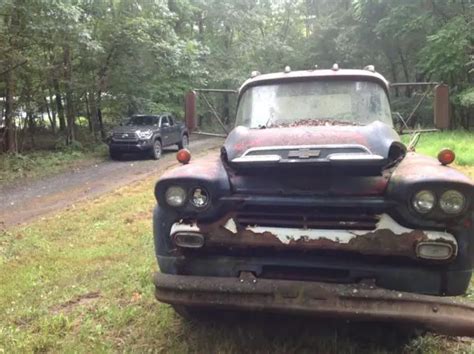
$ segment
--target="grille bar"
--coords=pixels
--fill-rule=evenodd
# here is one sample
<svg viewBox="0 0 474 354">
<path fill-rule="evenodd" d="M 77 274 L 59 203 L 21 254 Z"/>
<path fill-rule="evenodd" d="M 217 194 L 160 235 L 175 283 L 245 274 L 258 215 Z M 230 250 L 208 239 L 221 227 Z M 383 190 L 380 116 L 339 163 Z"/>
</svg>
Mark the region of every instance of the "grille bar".
<svg viewBox="0 0 474 354">
<path fill-rule="evenodd" d="M 137 139 L 137 135 L 134 133 L 114 133 L 113 135 L 113 139 L 117 141 L 136 141 Z"/>
<path fill-rule="evenodd" d="M 373 215 L 362 214 L 358 215 L 354 214 L 330 214 L 326 213 L 318 214 L 294 214 L 255 212 L 257 213 L 238 213 L 235 220 L 243 227 L 256 225 L 260 226 L 275 227 L 284 227 L 306 229 L 346 229 L 369 230 L 375 229 L 380 217 Z"/>
</svg>

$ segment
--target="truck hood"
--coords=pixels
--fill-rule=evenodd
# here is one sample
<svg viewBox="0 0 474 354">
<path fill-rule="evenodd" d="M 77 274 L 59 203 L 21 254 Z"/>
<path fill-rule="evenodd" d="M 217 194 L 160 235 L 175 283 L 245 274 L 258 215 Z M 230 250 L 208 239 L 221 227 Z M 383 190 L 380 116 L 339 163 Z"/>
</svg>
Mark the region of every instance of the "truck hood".
<svg viewBox="0 0 474 354">
<path fill-rule="evenodd" d="M 393 128 L 381 122 L 376 121 L 368 125 L 362 126 L 304 126 L 258 129 L 251 129 L 240 126 L 235 128 L 226 139 L 224 146 L 228 162 L 234 165 L 244 165 L 250 161 L 256 166 L 269 163 L 270 159 L 274 163 L 290 162 L 293 166 L 297 162 L 306 163 L 320 163 L 324 162 L 357 160 L 362 163 L 369 160 L 372 164 L 376 162 L 380 164 L 385 163 L 390 159 L 390 150 L 394 145 L 403 155 L 406 151 L 405 146 L 401 143 L 400 138 Z"/>
<path fill-rule="evenodd" d="M 143 131 L 149 130 L 153 130 L 156 128 L 153 126 L 142 126 L 129 125 L 125 126 L 120 126 L 113 128 L 112 133 L 134 133 L 138 130 Z"/>
</svg>

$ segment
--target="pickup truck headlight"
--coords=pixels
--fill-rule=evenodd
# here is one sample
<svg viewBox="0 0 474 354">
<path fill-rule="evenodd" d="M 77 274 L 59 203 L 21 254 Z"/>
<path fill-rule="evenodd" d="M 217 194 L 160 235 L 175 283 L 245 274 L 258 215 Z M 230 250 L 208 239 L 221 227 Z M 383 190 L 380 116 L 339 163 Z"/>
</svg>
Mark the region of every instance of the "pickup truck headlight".
<svg viewBox="0 0 474 354">
<path fill-rule="evenodd" d="M 449 190 L 444 192 L 441 197 L 439 201 L 440 208 L 447 214 L 457 214 L 461 213 L 464 208 L 465 204 L 465 198 L 463 194 L 455 190 Z"/>
<path fill-rule="evenodd" d="M 143 131 L 137 130 L 136 133 L 140 140 L 141 139 L 149 139 L 153 136 L 153 132 L 151 130 L 147 130 Z"/>
<path fill-rule="evenodd" d="M 413 206 L 416 211 L 423 214 L 427 213 L 432 210 L 435 204 L 436 199 L 434 193 L 428 190 L 422 190 L 415 194 L 413 198 L 412 203 Z"/>
<path fill-rule="evenodd" d="M 165 193 L 165 197 L 167 204 L 173 207 L 178 207 L 183 206 L 186 200 L 186 192 L 182 187 L 178 186 L 172 186 L 167 189 Z"/>
</svg>

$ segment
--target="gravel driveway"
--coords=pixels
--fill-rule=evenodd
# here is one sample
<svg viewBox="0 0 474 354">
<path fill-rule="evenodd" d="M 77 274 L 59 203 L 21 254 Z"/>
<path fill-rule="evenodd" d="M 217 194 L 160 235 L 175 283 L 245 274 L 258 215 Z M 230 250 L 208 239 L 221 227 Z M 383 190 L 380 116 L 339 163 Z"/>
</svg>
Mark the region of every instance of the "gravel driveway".
<svg viewBox="0 0 474 354">
<path fill-rule="evenodd" d="M 155 173 L 158 174 L 165 169 L 177 163 L 175 156 L 177 149 L 169 148 L 164 151 L 161 159 L 157 161 L 138 156 L 130 156 L 120 161 L 114 161 L 108 160 L 95 165 L 76 169 L 53 176 L 30 182 L 13 186 L 0 186 L 0 229 L 24 223 L 57 210 L 65 208 L 80 200 L 96 197 L 120 187 L 145 178 Z M 217 138 L 208 138 L 206 139 L 195 139 L 190 142 L 190 150 L 194 153 L 201 153 L 221 145 L 224 140 Z"/>
</svg>

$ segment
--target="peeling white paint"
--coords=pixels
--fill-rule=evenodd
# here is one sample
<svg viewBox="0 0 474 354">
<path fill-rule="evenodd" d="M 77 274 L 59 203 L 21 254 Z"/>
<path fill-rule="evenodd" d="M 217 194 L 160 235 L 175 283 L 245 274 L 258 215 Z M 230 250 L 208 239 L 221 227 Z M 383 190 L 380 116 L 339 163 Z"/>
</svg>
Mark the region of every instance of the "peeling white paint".
<svg viewBox="0 0 474 354">
<path fill-rule="evenodd" d="M 235 222 L 233 218 L 230 218 L 224 226 L 224 228 L 225 228 L 233 233 L 237 233 L 237 227 Z"/>
<path fill-rule="evenodd" d="M 284 244 L 288 244 L 292 241 L 297 241 L 301 239 L 310 240 L 316 240 L 325 239 L 342 244 L 346 244 L 356 237 L 381 230 L 389 230 L 398 236 L 414 231 L 414 229 L 407 228 L 399 224 L 387 214 L 382 214 L 374 230 L 370 230 L 318 229 L 306 229 L 290 228 L 272 227 L 250 226 L 245 229 L 257 233 L 270 232 Z M 428 240 L 441 240 L 455 244 L 457 244 L 453 235 L 443 231 L 423 231 Z"/>
<path fill-rule="evenodd" d="M 270 233 L 276 237 L 281 243 L 288 244 L 293 241 L 303 240 L 304 241 L 319 240 L 323 239 L 341 244 L 347 244 L 353 239 L 364 235 L 382 230 L 390 230 L 394 235 L 399 236 L 414 231 L 414 229 L 407 228 L 399 224 L 387 214 L 381 214 L 378 222 L 374 230 L 316 229 L 286 228 L 282 227 L 249 226 L 245 229 L 256 234 Z M 432 231 L 424 230 L 423 233 L 426 237 L 426 241 L 441 242 L 445 242 L 453 245 L 455 254 L 457 249 L 457 241 L 453 235 L 444 231 Z M 190 224 L 186 224 L 181 221 L 172 226 L 170 234 L 173 235 L 179 232 L 189 232 L 202 233 L 195 223 Z M 238 233 L 236 222 L 233 218 L 230 218 L 223 227 L 234 234 Z"/>
</svg>

